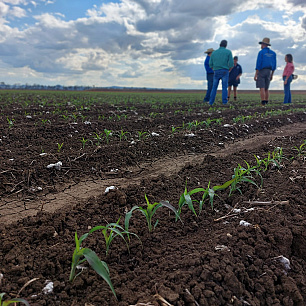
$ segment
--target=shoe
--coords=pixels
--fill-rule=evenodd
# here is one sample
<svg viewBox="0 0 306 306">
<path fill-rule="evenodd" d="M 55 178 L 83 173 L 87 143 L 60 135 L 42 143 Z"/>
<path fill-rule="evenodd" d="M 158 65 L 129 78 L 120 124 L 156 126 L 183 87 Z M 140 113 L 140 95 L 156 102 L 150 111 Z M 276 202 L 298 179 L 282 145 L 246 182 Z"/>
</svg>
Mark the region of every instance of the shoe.
<svg viewBox="0 0 306 306">
<path fill-rule="evenodd" d="M 234 101 L 237 101 L 237 97 L 234 97 Z"/>
</svg>

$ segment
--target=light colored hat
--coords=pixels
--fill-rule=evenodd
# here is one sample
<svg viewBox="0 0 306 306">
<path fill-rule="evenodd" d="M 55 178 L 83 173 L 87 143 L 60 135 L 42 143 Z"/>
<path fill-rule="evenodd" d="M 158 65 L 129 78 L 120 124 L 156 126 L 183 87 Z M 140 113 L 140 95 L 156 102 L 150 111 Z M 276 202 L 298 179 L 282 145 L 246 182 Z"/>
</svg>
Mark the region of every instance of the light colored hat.
<svg viewBox="0 0 306 306">
<path fill-rule="evenodd" d="M 208 53 L 206 54 L 211 53 L 214 51 L 216 51 L 212 48 L 208 48 L 210 49 L 206 49 L 208 50 L 203 53 Z"/>
<path fill-rule="evenodd" d="M 266 37 L 261 41 L 260 40 L 259 44 L 267 44 L 265 45 L 271 46 L 270 41 L 270 39 Z"/>
</svg>

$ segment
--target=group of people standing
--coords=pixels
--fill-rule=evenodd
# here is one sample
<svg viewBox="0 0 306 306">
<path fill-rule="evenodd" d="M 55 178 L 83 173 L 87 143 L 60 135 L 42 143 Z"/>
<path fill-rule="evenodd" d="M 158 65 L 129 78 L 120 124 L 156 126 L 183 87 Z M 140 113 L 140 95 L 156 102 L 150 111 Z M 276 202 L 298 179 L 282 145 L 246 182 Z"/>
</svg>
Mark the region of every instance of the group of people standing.
<svg viewBox="0 0 306 306">
<path fill-rule="evenodd" d="M 227 47 L 227 41 L 222 39 L 219 49 L 215 50 L 211 48 L 206 51 L 207 56 L 204 62 L 207 78 L 207 91 L 203 102 L 208 102 L 211 106 L 214 103 L 220 79 L 222 82 L 222 101 L 223 105 L 227 104 L 230 98 L 231 93 L 231 89 L 233 86 L 234 98 L 235 102 L 237 99 L 237 88 L 240 83 L 240 78 L 242 74 L 242 67 L 238 63 L 238 58 L 236 55 L 233 59 L 232 53 Z M 271 46 L 269 38 L 265 38 L 258 43 L 261 45 L 261 49 L 258 54 L 256 64 L 254 79 L 256 83 L 256 88 L 260 89 L 261 104 L 264 105 L 268 104 L 269 98 L 269 90 L 270 82 L 273 78 L 274 72 L 276 69 L 276 53 L 268 47 Z M 290 85 L 293 79 L 294 66 L 293 62 L 293 58 L 291 54 L 287 54 L 285 57 L 286 65 L 283 72 L 284 88 L 284 104 L 291 103 L 291 96 Z"/>
</svg>

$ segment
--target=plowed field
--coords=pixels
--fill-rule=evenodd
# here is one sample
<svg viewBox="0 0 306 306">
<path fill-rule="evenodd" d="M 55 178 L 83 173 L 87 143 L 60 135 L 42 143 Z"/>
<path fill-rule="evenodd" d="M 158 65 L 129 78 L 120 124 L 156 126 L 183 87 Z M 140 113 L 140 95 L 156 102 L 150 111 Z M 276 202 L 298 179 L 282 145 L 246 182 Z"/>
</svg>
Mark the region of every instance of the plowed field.
<svg viewBox="0 0 306 306">
<path fill-rule="evenodd" d="M 306 99 L 304 93 L 293 94 L 293 104 L 285 107 L 282 103 L 282 94 L 272 94 L 269 105 L 261 107 L 258 94 L 241 93 L 237 102 L 231 102 L 225 107 L 217 100 L 213 109 L 202 102 L 203 94 L 183 92 L 172 93 L 70 92 L 20 92 L 0 92 L 0 292 L 6 292 L 5 298 L 23 297 L 32 305 L 289 305 L 306 305 L 306 144 Z M 192 206 L 184 205 L 181 210 L 180 220 L 176 221 L 174 213 L 166 207 L 159 207 L 153 217 L 153 226 L 158 218 L 157 226 L 150 232 L 145 217 L 139 209 L 134 211 L 129 223 L 130 239 L 128 246 L 120 236 L 115 237 L 107 254 L 102 231 L 93 232 L 81 245 L 94 251 L 108 266 L 116 298 L 107 284 L 86 261 L 82 263 L 82 273 L 69 283 L 72 256 L 75 246 L 75 231 L 80 237 L 95 226 L 118 222 L 123 228 L 125 215 L 135 206 L 147 207 L 145 195 L 150 203 L 167 201 L 177 209 L 185 187 L 188 192 L 197 188 L 215 193 L 214 198 L 204 197 L 202 212 L 200 208 L 203 192 L 191 194 Z M 242 178 L 223 188 L 216 188 L 238 176 L 234 169 L 248 170 Z"/>
</svg>

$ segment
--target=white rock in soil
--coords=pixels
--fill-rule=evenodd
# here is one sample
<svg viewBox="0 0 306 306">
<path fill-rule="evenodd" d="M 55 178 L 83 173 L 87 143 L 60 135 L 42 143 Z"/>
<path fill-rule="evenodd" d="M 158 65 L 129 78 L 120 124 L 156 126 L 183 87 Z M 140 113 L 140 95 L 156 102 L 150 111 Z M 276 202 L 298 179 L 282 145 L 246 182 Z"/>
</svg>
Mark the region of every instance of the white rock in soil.
<svg viewBox="0 0 306 306">
<path fill-rule="evenodd" d="M 56 170 L 61 170 L 62 164 L 62 162 L 60 161 L 54 164 L 50 164 L 46 167 L 49 169 L 54 167 Z"/>
<path fill-rule="evenodd" d="M 215 250 L 226 251 L 230 251 L 230 250 L 227 246 L 223 245 L 217 245 L 215 248 Z"/>
<path fill-rule="evenodd" d="M 189 133 L 191 134 L 186 134 L 185 137 L 193 137 L 197 136 L 193 133 Z"/>
<path fill-rule="evenodd" d="M 157 133 L 153 132 L 152 133 L 151 135 L 154 136 L 161 136 Z"/>
<path fill-rule="evenodd" d="M 107 187 L 105 190 L 105 194 L 109 193 L 111 190 L 115 190 L 117 188 L 114 186 L 109 186 L 111 187 Z"/>
<path fill-rule="evenodd" d="M 47 279 L 46 284 L 46 285 L 42 290 L 42 292 L 45 294 L 49 294 L 53 292 L 53 289 L 54 285 L 52 281 L 48 281 Z"/>
<path fill-rule="evenodd" d="M 251 223 L 247 222 L 248 221 L 241 220 L 239 224 L 243 226 L 247 226 L 245 227 L 251 226 Z"/>
<path fill-rule="evenodd" d="M 282 255 L 277 257 L 273 258 L 275 259 L 277 259 L 285 266 L 283 267 L 287 270 L 290 270 L 291 269 L 290 266 L 290 260 Z"/>
</svg>

